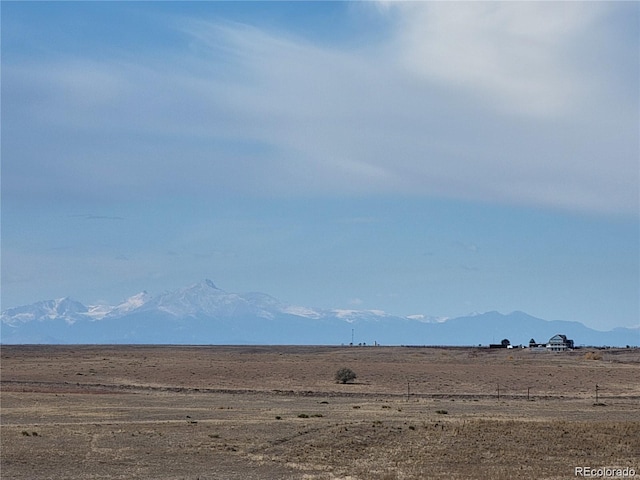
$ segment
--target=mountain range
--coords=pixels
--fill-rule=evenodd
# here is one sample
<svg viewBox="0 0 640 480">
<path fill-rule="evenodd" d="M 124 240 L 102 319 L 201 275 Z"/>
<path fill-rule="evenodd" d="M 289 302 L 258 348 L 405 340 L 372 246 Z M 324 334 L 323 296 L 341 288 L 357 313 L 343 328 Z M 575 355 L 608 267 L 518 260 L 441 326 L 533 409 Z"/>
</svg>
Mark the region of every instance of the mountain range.
<svg viewBox="0 0 640 480">
<path fill-rule="evenodd" d="M 558 332 L 572 339 L 576 345 L 611 346 L 640 346 L 640 328 L 618 328 L 604 332 L 591 329 L 578 322 L 543 320 L 518 311 L 506 315 L 495 311 L 448 319 L 418 315 L 407 317 L 394 316 L 378 310 L 359 310 L 317 309 L 286 304 L 265 293 L 230 293 L 220 289 L 209 279 L 193 285 L 155 296 L 143 291 L 114 306 L 104 305 L 87 306 L 68 297 L 9 309 L 0 315 L 0 343 L 7 344 L 284 344 L 316 345 L 364 344 L 371 345 L 486 345 L 507 338 L 515 345 L 528 344 L 531 337 L 542 344 Z"/>
</svg>

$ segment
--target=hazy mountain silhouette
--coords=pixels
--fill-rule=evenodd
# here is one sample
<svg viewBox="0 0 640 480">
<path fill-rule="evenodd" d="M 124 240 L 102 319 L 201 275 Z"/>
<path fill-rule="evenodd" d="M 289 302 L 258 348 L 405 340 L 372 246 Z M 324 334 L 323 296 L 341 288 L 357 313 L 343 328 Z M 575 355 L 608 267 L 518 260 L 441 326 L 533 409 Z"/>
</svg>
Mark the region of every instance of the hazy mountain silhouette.
<svg viewBox="0 0 640 480">
<path fill-rule="evenodd" d="M 515 345 L 528 343 L 531 338 L 542 343 L 559 332 L 576 341 L 575 345 L 640 346 L 640 329 L 619 328 L 605 332 L 593 330 L 578 322 L 548 321 L 518 311 L 505 315 L 495 311 L 440 321 L 415 317 L 399 317 L 375 310 L 323 310 L 286 304 L 264 293 L 230 293 L 220 289 L 209 279 L 196 284 L 155 296 L 142 292 L 115 306 L 102 305 L 86 306 L 68 297 L 5 310 L 0 317 L 0 341 L 5 344 L 57 344 L 138 344 L 349 344 L 353 335 L 354 343 L 393 345 L 485 345 L 507 338 Z"/>
</svg>

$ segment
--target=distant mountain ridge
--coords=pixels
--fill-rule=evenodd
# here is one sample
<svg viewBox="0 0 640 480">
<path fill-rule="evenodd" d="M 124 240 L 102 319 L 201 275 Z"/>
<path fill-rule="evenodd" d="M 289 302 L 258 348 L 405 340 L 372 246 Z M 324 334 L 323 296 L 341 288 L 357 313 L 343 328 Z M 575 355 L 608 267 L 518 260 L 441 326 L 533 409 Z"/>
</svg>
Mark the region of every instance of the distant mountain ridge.
<svg viewBox="0 0 640 480">
<path fill-rule="evenodd" d="M 286 304 L 267 294 L 257 292 L 243 293 L 230 293 L 218 288 L 210 279 L 193 285 L 154 296 L 143 291 L 114 306 L 104 305 L 86 306 L 68 297 L 5 310 L 0 317 L 0 342 L 5 344 L 302 344 L 328 345 L 353 343 L 392 345 L 486 345 L 507 338 L 514 344 L 527 344 L 531 338 L 543 343 L 557 333 L 565 334 L 579 345 L 614 346 L 640 346 L 640 329 L 619 328 L 605 332 L 593 330 L 578 322 L 546 321 L 518 311 L 505 315 L 495 311 L 444 320 L 421 316 L 399 317 L 377 310 L 326 310 Z"/>
</svg>

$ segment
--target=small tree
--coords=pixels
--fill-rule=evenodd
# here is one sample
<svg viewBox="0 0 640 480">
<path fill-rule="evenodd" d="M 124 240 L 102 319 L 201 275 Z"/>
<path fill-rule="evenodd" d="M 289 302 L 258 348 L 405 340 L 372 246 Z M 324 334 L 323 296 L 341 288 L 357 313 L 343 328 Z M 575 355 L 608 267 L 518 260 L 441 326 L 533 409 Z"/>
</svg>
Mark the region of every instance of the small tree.
<svg viewBox="0 0 640 480">
<path fill-rule="evenodd" d="M 343 367 L 337 371 L 334 377 L 337 383 L 345 384 L 355 379 L 356 379 L 356 374 L 351 369 Z"/>
</svg>

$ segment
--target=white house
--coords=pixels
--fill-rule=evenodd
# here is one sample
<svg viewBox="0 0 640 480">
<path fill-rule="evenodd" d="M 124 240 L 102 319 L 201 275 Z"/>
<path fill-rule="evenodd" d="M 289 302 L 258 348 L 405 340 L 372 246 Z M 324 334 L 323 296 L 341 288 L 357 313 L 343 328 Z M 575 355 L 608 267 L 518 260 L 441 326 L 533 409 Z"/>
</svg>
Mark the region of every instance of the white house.
<svg viewBox="0 0 640 480">
<path fill-rule="evenodd" d="M 552 336 L 546 346 L 547 350 L 552 351 L 565 351 L 569 349 L 574 349 L 574 344 L 573 340 L 567 339 L 566 335 L 559 334 Z"/>
</svg>

